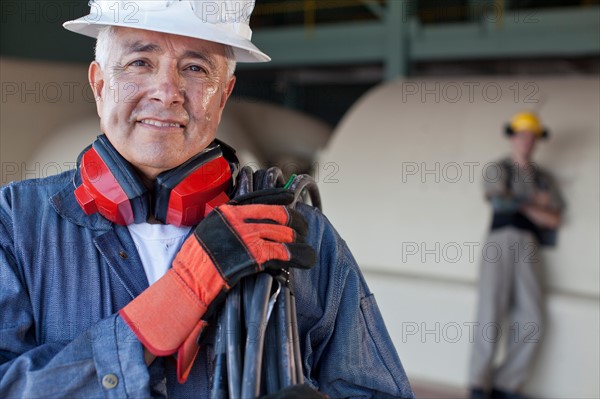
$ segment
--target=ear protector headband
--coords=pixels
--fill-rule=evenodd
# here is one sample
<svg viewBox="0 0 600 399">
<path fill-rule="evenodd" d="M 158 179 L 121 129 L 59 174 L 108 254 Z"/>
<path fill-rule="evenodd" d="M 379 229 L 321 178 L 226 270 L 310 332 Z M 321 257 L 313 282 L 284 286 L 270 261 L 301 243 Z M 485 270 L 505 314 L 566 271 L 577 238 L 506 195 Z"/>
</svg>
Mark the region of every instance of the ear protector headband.
<svg viewBox="0 0 600 399">
<path fill-rule="evenodd" d="M 232 148 L 217 140 L 210 144 L 207 148 L 178 167 L 161 173 L 155 181 L 152 195 L 146 188 L 132 166 L 116 150 L 105 135 L 100 135 L 94 143 L 80 154 L 78 161 L 81 179 L 81 183 L 75 190 L 75 196 L 79 204 L 86 214 L 90 215 L 97 212 L 109 220 L 120 225 L 146 222 L 151 214 L 161 222 L 178 226 L 190 226 L 196 224 L 215 207 L 227 202 L 233 189 L 239 163 Z"/>
<path fill-rule="evenodd" d="M 513 129 L 510 124 L 506 124 L 505 127 L 504 132 L 506 136 L 510 137 L 514 135 L 519 133 Z M 540 132 L 540 133 L 535 135 L 539 138 L 544 139 L 550 138 L 549 137 L 549 132 L 546 128 Z"/>
</svg>

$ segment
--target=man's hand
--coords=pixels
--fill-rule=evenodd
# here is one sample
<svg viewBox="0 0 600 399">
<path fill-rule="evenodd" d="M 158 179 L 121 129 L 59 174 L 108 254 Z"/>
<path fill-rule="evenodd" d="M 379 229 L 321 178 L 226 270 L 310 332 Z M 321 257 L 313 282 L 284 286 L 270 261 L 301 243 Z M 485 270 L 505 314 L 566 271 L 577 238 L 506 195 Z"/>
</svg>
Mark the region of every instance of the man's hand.
<svg viewBox="0 0 600 399">
<path fill-rule="evenodd" d="M 518 210 L 521 212 L 539 227 L 550 229 L 557 229 L 561 223 L 561 212 L 550 207 L 551 201 L 550 193 L 546 191 L 538 191 L 531 199 L 528 203 L 522 205 Z"/>
<path fill-rule="evenodd" d="M 293 267 L 308 269 L 315 264 L 315 251 L 304 242 L 308 227 L 302 215 L 286 206 L 292 203 L 294 196 L 290 191 L 277 189 L 245 196 L 215 209 L 198 225 L 193 235 L 186 240 L 173 262 L 171 270 L 119 312 L 148 351 L 157 356 L 171 355 L 181 347 L 188 337 L 197 335 L 207 324 L 202 318 L 217 307 L 225 297 L 227 292 L 244 277 L 270 269 Z M 181 364 L 185 369 L 179 371 L 180 381 L 185 379 L 191 364 Z"/>
<path fill-rule="evenodd" d="M 547 191 L 537 191 L 532 197 L 530 201 L 531 204 L 538 207 L 547 209 L 550 208 L 551 202 L 551 197 L 549 192 Z"/>
</svg>

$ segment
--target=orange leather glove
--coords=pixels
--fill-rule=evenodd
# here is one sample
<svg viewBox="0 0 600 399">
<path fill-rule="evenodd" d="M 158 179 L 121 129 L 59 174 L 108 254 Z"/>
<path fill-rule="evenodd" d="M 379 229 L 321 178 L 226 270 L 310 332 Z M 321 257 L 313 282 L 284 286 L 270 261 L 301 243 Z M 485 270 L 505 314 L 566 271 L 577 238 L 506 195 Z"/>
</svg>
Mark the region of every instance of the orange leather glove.
<svg viewBox="0 0 600 399">
<path fill-rule="evenodd" d="M 173 261 L 171 269 L 160 279 L 118 312 L 148 351 L 157 356 L 168 356 L 178 351 L 178 379 L 182 383 L 186 380 L 198 350 L 196 339 L 206 325 L 205 321 L 225 298 L 227 292 L 243 277 L 270 269 L 279 269 L 288 267 L 309 268 L 315 264 L 315 251 L 303 241 L 307 231 L 307 224 L 301 214 L 286 206 L 294 201 L 294 193 L 288 190 L 274 189 L 250 194 L 218 207 L 199 223 L 193 235 L 187 239 Z"/>
</svg>

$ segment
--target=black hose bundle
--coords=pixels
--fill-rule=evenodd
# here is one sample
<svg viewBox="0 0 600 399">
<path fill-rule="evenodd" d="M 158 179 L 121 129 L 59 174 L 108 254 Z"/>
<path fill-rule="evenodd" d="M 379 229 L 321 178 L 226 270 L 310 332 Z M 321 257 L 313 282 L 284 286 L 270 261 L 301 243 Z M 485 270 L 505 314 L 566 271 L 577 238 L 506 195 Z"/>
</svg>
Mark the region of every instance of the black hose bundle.
<svg viewBox="0 0 600 399">
<path fill-rule="evenodd" d="M 294 295 L 291 288 L 290 273 L 284 269 L 280 274 L 275 276 L 269 273 L 263 273 L 246 278 L 229 292 L 225 305 L 216 317 L 217 323 L 214 339 L 215 360 L 211 394 L 211 399 L 247 399 L 275 393 L 287 387 L 304 382 Z M 281 169 L 273 168 L 254 172 L 250 167 L 243 167 L 240 172 L 235 197 L 257 191 L 278 188 L 293 190 L 295 194 L 295 200 L 292 207 L 308 198 L 313 206 L 322 208 L 317 185 L 310 175 L 293 176 L 286 184 Z"/>
</svg>

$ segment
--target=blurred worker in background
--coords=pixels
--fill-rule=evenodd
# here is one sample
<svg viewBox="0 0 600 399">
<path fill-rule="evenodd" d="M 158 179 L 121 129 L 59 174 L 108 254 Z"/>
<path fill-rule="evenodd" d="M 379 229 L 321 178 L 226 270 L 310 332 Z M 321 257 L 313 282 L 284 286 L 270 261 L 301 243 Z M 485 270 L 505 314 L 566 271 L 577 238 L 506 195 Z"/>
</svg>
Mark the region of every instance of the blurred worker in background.
<svg viewBox="0 0 600 399">
<path fill-rule="evenodd" d="M 542 338 L 544 329 L 544 297 L 541 277 L 543 265 L 540 247 L 555 244 L 556 231 L 560 224 L 564 204 L 557 187 L 550 175 L 532 162 L 534 149 L 539 140 L 548 138 L 548 134 L 535 113 L 522 112 L 515 115 L 505 130 L 511 145 L 511 156 L 497 162 L 497 175 L 485 178 L 485 197 L 492 204 L 493 218 L 480 270 L 477 321 L 477 331 L 472 352 L 469 380 L 472 399 L 516 399 L 523 398 L 520 392 L 528 376 L 536 350 Z M 499 339 L 504 339 L 506 343 L 506 355 L 501 364 L 496 367 L 494 361 Z"/>
<path fill-rule="evenodd" d="M 320 211 L 302 203 L 294 208 L 294 193 L 286 189 L 263 190 L 230 200 L 238 183 L 238 163 L 232 150 L 215 138 L 223 110 L 235 85 L 235 62 L 265 62 L 270 59 L 250 42 L 249 19 L 254 0 L 192 1 L 95 1 L 90 2 L 91 14 L 65 24 L 66 29 L 97 38 L 96 59 L 90 64 L 89 75 L 103 134 L 79 156 L 77 170 L 50 177 L 10 184 L 0 190 L 0 398 L 85 398 L 209 397 L 215 361 L 213 350 L 197 341 L 200 333 L 215 326 L 214 316 L 230 291 L 242 278 L 267 270 L 278 275 L 286 270 L 295 290 L 299 336 L 304 384 L 275 397 L 414 397 L 374 299 L 350 251 Z"/>
</svg>

